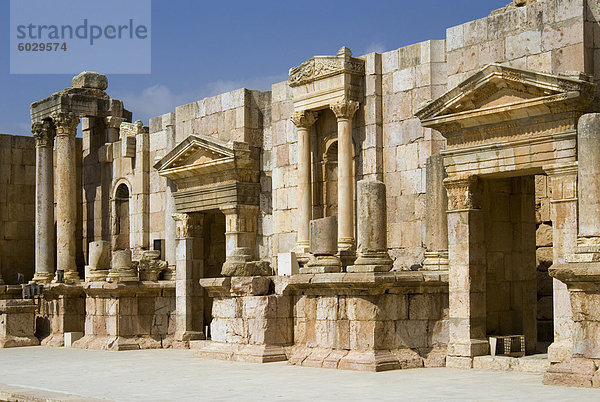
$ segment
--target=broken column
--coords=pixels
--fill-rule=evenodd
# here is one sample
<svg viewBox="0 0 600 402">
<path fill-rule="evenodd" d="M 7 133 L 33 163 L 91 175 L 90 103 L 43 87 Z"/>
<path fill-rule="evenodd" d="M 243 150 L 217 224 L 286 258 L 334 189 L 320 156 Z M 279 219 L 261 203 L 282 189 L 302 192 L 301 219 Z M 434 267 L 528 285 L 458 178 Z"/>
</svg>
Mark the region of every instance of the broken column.
<svg viewBox="0 0 600 402">
<path fill-rule="evenodd" d="M 57 203 L 56 210 L 57 230 L 56 248 L 57 254 L 57 270 L 64 270 L 64 283 L 75 283 L 80 281 L 75 259 L 76 241 L 75 237 L 77 216 L 76 191 L 76 167 L 75 140 L 79 118 L 72 112 L 58 112 L 51 115 L 56 129 L 56 197 Z"/>
<path fill-rule="evenodd" d="M 86 274 L 85 281 L 106 281 L 109 271 L 111 262 L 110 247 L 110 242 L 101 240 L 99 241 L 94 241 L 89 243 L 88 250 L 88 264 L 86 267 Z"/>
<path fill-rule="evenodd" d="M 357 245 L 358 257 L 355 262 L 355 266 L 347 266 L 347 272 L 386 272 L 390 270 L 393 263 L 387 251 L 387 235 L 386 222 L 387 218 L 386 207 L 386 188 L 383 182 L 375 180 L 360 180 L 357 184 L 357 223 L 358 229 L 357 236 L 358 240 Z"/>
<path fill-rule="evenodd" d="M 448 227 L 447 210 L 448 204 L 447 193 L 443 183 L 446 174 L 442 155 L 435 155 L 427 158 L 426 171 L 426 212 L 425 216 L 426 230 L 426 250 L 424 255 L 423 270 L 448 270 Z"/>
<path fill-rule="evenodd" d="M 220 208 L 225 216 L 226 260 L 223 265 L 221 274 L 224 276 L 257 276 L 272 275 L 272 270 L 268 261 L 255 261 L 255 250 L 257 230 L 257 222 L 258 206 L 250 205 L 239 205 Z"/>
<path fill-rule="evenodd" d="M 333 216 L 310 221 L 310 246 L 311 256 L 306 266 L 300 269 L 300 273 L 324 273 L 341 272 L 341 263 L 340 258 L 336 256 L 338 250 L 337 221 L 337 217 Z"/>
<path fill-rule="evenodd" d="M 47 284 L 51 282 L 54 277 L 54 186 L 53 158 L 54 128 L 51 121 L 47 120 L 40 122 L 34 122 L 31 127 L 36 143 L 36 187 L 35 242 L 35 273 L 31 283 Z"/>
<path fill-rule="evenodd" d="M 106 281 L 113 282 L 138 282 L 138 276 L 137 267 L 133 266 L 132 253 L 130 249 L 124 250 L 116 250 L 112 252 L 111 267 Z"/>
</svg>

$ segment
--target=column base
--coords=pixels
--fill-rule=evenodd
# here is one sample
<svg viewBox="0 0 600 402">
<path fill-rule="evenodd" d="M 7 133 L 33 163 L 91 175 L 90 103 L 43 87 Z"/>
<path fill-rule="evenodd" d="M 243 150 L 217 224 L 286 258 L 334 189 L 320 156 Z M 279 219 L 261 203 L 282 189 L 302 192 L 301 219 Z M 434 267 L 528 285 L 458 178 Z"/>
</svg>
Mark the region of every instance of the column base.
<svg viewBox="0 0 600 402">
<path fill-rule="evenodd" d="M 422 264 L 422 270 L 431 271 L 448 271 L 449 268 L 448 251 L 426 251 L 424 254 L 424 260 Z"/>
<path fill-rule="evenodd" d="M 346 268 L 346 272 L 387 272 L 391 270 L 393 262 L 386 251 L 379 252 L 360 253 L 353 265 L 348 265 Z"/>
<path fill-rule="evenodd" d="M 51 283 L 77 284 L 78 283 L 82 282 L 77 271 L 64 271 L 63 280 L 62 282 L 59 282 L 58 274 L 55 275 L 54 278 Z"/>
<path fill-rule="evenodd" d="M 299 269 L 301 274 L 318 273 L 337 273 L 342 272 L 342 267 L 340 259 L 336 256 L 328 255 L 322 255 L 316 256 L 312 255 L 310 259 L 306 266 Z"/>
<path fill-rule="evenodd" d="M 362 371 L 378 372 L 403 368 L 397 356 L 396 356 L 388 350 L 367 350 L 363 351 L 340 349 L 320 348 L 322 347 L 312 348 L 302 345 L 293 347 L 289 360 L 289 364 L 308 367 L 325 368 L 329 368 Z"/>
<path fill-rule="evenodd" d="M 106 279 L 107 282 L 138 282 L 139 280 L 137 270 L 130 268 L 119 268 L 117 269 L 112 269 L 110 270 Z"/>
<path fill-rule="evenodd" d="M 93 269 L 95 270 L 90 270 L 88 274 L 86 274 L 85 281 L 90 282 L 102 282 L 106 281 L 109 274 L 109 270 L 99 270 Z"/>
<path fill-rule="evenodd" d="M 310 247 L 307 245 L 301 245 L 297 244 L 292 251 L 296 254 L 296 258 L 300 267 L 302 267 L 306 265 L 310 259 L 311 254 L 310 253 Z"/>
<path fill-rule="evenodd" d="M 28 283 L 35 284 L 48 284 L 52 282 L 56 274 L 52 273 L 48 273 L 36 272 L 33 277 L 31 281 Z"/>
</svg>

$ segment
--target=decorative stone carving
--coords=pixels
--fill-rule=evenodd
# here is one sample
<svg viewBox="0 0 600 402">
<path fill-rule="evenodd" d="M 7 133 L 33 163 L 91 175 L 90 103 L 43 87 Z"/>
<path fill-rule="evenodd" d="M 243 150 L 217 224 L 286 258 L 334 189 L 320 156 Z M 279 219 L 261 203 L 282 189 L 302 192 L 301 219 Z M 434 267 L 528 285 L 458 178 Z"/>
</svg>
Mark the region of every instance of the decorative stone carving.
<svg viewBox="0 0 600 402">
<path fill-rule="evenodd" d="M 314 112 L 304 110 L 302 111 L 297 111 L 292 115 L 291 120 L 297 128 L 302 128 L 307 129 L 311 127 L 315 122 L 317 120 L 318 114 Z"/>
<path fill-rule="evenodd" d="M 165 270 L 168 265 L 166 261 L 160 260 L 158 258 L 160 255 L 160 251 L 156 250 L 147 250 L 142 252 L 142 256 L 140 260 L 138 265 L 140 280 L 145 281 L 157 281 L 161 272 Z"/>
<path fill-rule="evenodd" d="M 343 100 L 330 106 L 331 109 L 334 113 L 338 119 L 351 119 L 359 107 L 359 103 L 356 101 L 344 99 Z"/>
<path fill-rule="evenodd" d="M 51 115 L 53 123 L 56 128 L 56 136 L 76 136 L 77 130 L 76 130 L 79 123 L 79 117 L 71 112 L 56 112 Z"/>
<path fill-rule="evenodd" d="M 481 192 L 482 190 L 480 180 L 477 176 L 469 176 L 456 178 L 452 177 L 446 178 L 443 182 L 448 192 L 448 207 L 449 211 L 471 209 L 481 209 Z"/>
<path fill-rule="evenodd" d="M 352 52 L 346 47 L 342 47 L 335 56 L 316 56 L 308 60 L 297 67 L 290 69 L 289 74 L 289 85 L 293 87 L 341 73 L 360 74 L 364 74 L 365 69 L 363 60 L 352 58 Z"/>
<path fill-rule="evenodd" d="M 44 120 L 44 121 L 32 123 L 32 132 L 34 137 L 36 141 L 36 147 L 52 147 L 55 133 L 54 128 L 52 122 L 48 120 Z"/>
<path fill-rule="evenodd" d="M 176 223 L 176 238 L 181 239 L 189 238 L 199 235 L 198 231 L 201 230 L 202 226 L 200 222 L 195 219 L 193 214 L 181 213 L 177 213 L 172 215 L 172 216 Z"/>
</svg>

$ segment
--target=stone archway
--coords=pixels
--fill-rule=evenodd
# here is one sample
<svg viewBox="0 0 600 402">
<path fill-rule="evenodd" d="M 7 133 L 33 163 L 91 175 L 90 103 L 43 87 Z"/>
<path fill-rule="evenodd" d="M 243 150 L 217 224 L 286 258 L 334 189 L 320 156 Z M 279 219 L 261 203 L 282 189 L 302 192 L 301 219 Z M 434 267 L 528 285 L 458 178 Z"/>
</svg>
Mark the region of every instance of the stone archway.
<svg viewBox="0 0 600 402">
<path fill-rule="evenodd" d="M 593 98 L 593 85 L 585 74 L 562 75 L 558 76 L 493 64 L 486 67 L 441 97 L 423 106 L 416 114 L 424 127 L 436 129 L 447 139 L 448 147 L 441 152 L 448 177 L 443 181 L 448 193 L 448 236 L 450 329 L 447 366 L 471 368 L 474 356 L 487 354 L 489 349 L 487 337 L 492 314 L 499 313 L 505 307 L 493 308 L 486 301 L 488 295 L 488 273 L 491 262 L 490 250 L 497 244 L 486 238 L 486 214 L 484 188 L 487 180 L 500 180 L 544 174 L 548 174 L 553 190 L 551 201 L 554 245 L 554 263 L 560 262 L 575 248 L 577 229 L 577 199 L 575 195 L 577 186 L 577 120 L 587 110 Z M 555 339 L 549 350 L 549 360 L 561 359 L 570 343 L 572 321 L 569 308 L 564 302 L 567 287 L 554 281 L 554 313 Z M 535 338 L 535 300 L 529 287 L 520 290 L 521 296 L 511 300 L 511 312 L 521 312 L 521 324 L 508 329 L 518 330 L 528 338 Z M 520 233 L 535 249 L 535 229 Z M 535 339 L 524 339 L 530 350 L 535 348 Z M 492 232 L 505 230 L 492 222 Z M 514 254 L 515 248 L 511 245 L 509 253 Z M 532 279 L 524 274 L 524 282 Z"/>
</svg>

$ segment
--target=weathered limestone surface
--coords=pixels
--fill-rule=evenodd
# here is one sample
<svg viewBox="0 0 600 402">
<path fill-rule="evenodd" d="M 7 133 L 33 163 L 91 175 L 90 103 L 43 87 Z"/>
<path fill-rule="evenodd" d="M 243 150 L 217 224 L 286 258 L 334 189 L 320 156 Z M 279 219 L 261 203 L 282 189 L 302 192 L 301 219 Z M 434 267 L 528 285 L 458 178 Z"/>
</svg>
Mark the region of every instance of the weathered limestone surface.
<svg viewBox="0 0 600 402">
<path fill-rule="evenodd" d="M 211 341 L 202 341 L 195 343 L 192 347 L 197 348 L 199 357 L 218 359 L 257 362 L 261 363 L 287 360 L 285 348 L 293 343 L 293 326 L 291 297 L 287 295 L 275 295 L 271 290 L 272 280 L 266 277 L 233 277 L 218 280 L 214 279 L 204 279 L 199 282 L 214 298 L 212 312 L 213 319 L 210 325 L 210 335 Z"/>
<path fill-rule="evenodd" d="M 363 273 L 299 275 L 291 278 L 288 288 L 294 296 L 294 346 L 289 360 L 291 364 L 315 367 L 323 367 L 369 371 L 379 371 L 403 368 L 444 366 L 445 362 L 448 328 L 446 283 L 439 273 L 421 273 L 413 272 L 379 273 Z"/>
<path fill-rule="evenodd" d="M 353 266 L 347 266 L 347 272 L 386 272 L 390 270 L 393 263 L 387 252 L 386 200 L 386 188 L 384 183 L 376 180 L 362 180 L 357 183 L 357 194 L 358 198 L 357 205 L 357 226 L 358 240 L 357 244 L 358 256 Z"/>
<path fill-rule="evenodd" d="M 341 272 L 341 263 L 340 259 L 336 254 L 338 250 L 339 243 L 338 230 L 339 227 L 337 217 L 333 216 L 310 221 L 310 250 L 311 256 L 306 266 L 300 269 L 300 273 L 316 273 L 337 272 Z"/>
<path fill-rule="evenodd" d="M 89 349 L 116 350 L 124 350 L 166 348 L 172 345 L 175 332 L 175 283 L 170 281 L 159 282 L 140 282 L 133 284 L 91 282 L 82 286 L 86 294 L 85 307 L 85 336 L 73 343 L 73 347 Z"/>
<path fill-rule="evenodd" d="M 35 328 L 35 314 L 36 306 L 32 300 L 0 300 L 0 348 L 4 348 L 39 345 L 39 340 L 34 336 Z"/>
<path fill-rule="evenodd" d="M 41 345 L 46 346 L 64 346 L 64 334 L 68 332 L 84 332 L 84 326 L 86 315 L 85 304 L 85 294 L 81 285 L 56 284 L 45 286 L 43 295 L 35 297 L 36 306 L 36 336 L 41 339 Z"/>
</svg>

